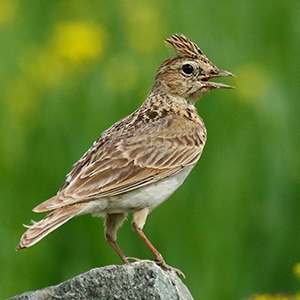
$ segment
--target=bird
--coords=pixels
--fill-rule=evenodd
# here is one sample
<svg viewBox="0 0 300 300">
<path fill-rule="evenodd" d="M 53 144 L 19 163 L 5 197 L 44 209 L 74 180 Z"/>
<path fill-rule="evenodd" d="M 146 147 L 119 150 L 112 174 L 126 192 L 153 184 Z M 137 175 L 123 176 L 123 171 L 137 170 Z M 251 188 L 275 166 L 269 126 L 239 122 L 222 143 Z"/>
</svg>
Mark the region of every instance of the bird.
<svg viewBox="0 0 300 300">
<path fill-rule="evenodd" d="M 155 263 L 167 270 L 173 270 L 184 276 L 179 269 L 169 266 L 165 261 L 161 253 L 157 250 L 146 236 L 143 230 L 148 215 L 158 206 L 171 196 L 176 189 L 181 185 L 199 160 L 206 142 L 207 132 L 205 125 L 194 104 L 211 90 L 220 88 L 231 89 L 235 87 L 209 80 L 218 77 L 236 76 L 230 72 L 220 69 L 209 60 L 198 46 L 183 34 L 174 34 L 165 39 L 165 43 L 176 55 L 163 61 L 156 73 L 152 89 L 141 106 L 132 113 L 119 121 L 103 132 L 100 136 L 74 166 L 56 195 L 35 207 L 33 211 L 37 213 L 47 212 L 46 216 L 38 222 L 33 221 L 26 231 L 22 236 L 16 251 L 32 246 L 53 231 L 74 217 L 86 214 L 104 218 L 104 228 L 106 240 L 125 264 L 129 264 L 130 257 L 126 257 L 117 243 L 117 231 L 126 219 L 129 213 L 133 213 L 132 224 L 135 231 L 153 254 Z"/>
</svg>

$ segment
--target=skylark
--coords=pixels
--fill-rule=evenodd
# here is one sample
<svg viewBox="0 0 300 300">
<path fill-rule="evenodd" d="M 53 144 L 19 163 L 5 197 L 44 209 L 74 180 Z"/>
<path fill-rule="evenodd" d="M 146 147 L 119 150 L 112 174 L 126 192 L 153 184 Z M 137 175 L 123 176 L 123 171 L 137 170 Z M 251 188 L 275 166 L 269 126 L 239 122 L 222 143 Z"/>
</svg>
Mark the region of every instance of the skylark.
<svg viewBox="0 0 300 300">
<path fill-rule="evenodd" d="M 158 69 L 153 86 L 144 103 L 134 112 L 118 122 L 102 133 L 92 146 L 74 166 L 73 170 L 68 174 L 65 182 L 56 195 L 34 208 L 33 212 L 49 212 L 42 220 L 33 223 L 23 235 L 17 250 L 32 246 L 54 230 L 75 216 L 91 213 L 94 216 L 105 218 L 105 235 L 108 242 L 118 254 L 124 263 L 129 264 L 128 260 L 121 250 L 116 242 L 118 229 L 123 223 L 129 213 L 133 212 L 132 226 L 153 254 L 157 264 L 166 269 L 173 269 L 182 275 L 180 270 L 168 266 L 161 255 L 145 236 L 143 230 L 148 214 L 155 208 L 163 202 L 181 185 L 201 156 L 206 140 L 206 128 L 195 107 L 195 102 L 212 89 L 221 88 L 234 88 L 228 85 L 208 81 L 213 78 L 223 76 L 234 76 L 230 72 L 219 69 L 206 57 L 196 44 L 183 35 L 175 34 L 165 40 L 166 44 L 174 49 L 176 53 L 176 57 L 165 60 Z"/>
</svg>

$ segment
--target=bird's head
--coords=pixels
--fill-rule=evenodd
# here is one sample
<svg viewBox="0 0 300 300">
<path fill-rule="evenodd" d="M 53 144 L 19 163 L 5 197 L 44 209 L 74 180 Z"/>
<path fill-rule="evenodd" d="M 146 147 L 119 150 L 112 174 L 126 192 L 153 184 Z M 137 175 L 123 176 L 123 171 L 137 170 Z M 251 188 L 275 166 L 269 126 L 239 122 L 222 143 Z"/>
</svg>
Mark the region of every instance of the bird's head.
<svg viewBox="0 0 300 300">
<path fill-rule="evenodd" d="M 208 81 L 213 78 L 224 76 L 236 76 L 226 70 L 221 70 L 212 63 L 203 53 L 198 46 L 186 37 L 183 35 L 175 34 L 165 40 L 165 43 L 176 51 L 177 56 L 176 57 L 165 60 L 158 69 L 154 86 L 162 85 L 162 86 L 168 94 L 185 98 L 189 102 L 194 103 L 210 90 L 217 88 L 225 88 L 230 89 L 234 87 L 225 84 Z"/>
</svg>

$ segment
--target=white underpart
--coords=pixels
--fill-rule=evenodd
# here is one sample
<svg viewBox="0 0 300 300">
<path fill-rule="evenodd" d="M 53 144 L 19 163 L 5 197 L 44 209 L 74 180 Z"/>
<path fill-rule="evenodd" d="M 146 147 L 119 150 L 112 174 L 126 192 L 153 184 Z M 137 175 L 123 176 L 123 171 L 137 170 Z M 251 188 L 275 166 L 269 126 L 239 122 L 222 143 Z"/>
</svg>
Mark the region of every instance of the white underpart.
<svg viewBox="0 0 300 300">
<path fill-rule="evenodd" d="M 108 214 L 119 213 L 126 213 L 140 210 L 148 207 L 150 212 L 171 196 L 174 191 L 182 184 L 194 166 L 189 166 L 182 169 L 179 173 L 161 180 L 157 182 L 126 193 L 110 197 L 104 197 L 87 203 L 87 205 L 80 211 L 78 215 L 86 214 L 90 213 L 94 216 L 101 217 L 105 217 L 108 212 Z"/>
</svg>

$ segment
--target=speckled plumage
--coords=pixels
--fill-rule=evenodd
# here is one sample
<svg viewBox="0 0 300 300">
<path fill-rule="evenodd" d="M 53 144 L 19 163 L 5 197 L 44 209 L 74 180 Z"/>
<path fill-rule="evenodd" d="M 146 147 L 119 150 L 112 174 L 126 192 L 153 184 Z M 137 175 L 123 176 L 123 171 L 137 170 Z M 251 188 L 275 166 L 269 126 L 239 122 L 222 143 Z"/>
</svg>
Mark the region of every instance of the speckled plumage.
<svg viewBox="0 0 300 300">
<path fill-rule="evenodd" d="M 105 231 L 108 242 L 116 251 L 125 264 L 129 262 L 116 243 L 117 231 L 124 221 L 129 212 L 133 212 L 133 226 L 152 252 L 158 264 L 165 268 L 172 269 L 164 261 L 161 255 L 148 240 L 142 231 L 147 215 L 157 206 L 168 198 L 182 183 L 200 157 L 206 141 L 206 131 L 205 126 L 194 105 L 197 100 L 210 90 L 216 88 L 233 88 L 220 83 L 208 82 L 212 78 L 222 76 L 233 76 L 229 72 L 220 70 L 208 60 L 198 46 L 182 35 L 176 34 L 166 40 L 166 44 L 176 50 L 177 56 L 164 61 L 157 72 L 152 89 L 141 107 L 103 132 L 93 145 L 74 166 L 73 170 L 69 173 L 64 184 L 55 196 L 37 206 L 35 212 L 49 212 L 45 218 L 38 222 L 34 222 L 22 236 L 18 249 L 22 249 L 33 245 L 49 233 L 73 217 L 83 214 L 88 213 L 105 218 Z"/>
</svg>

